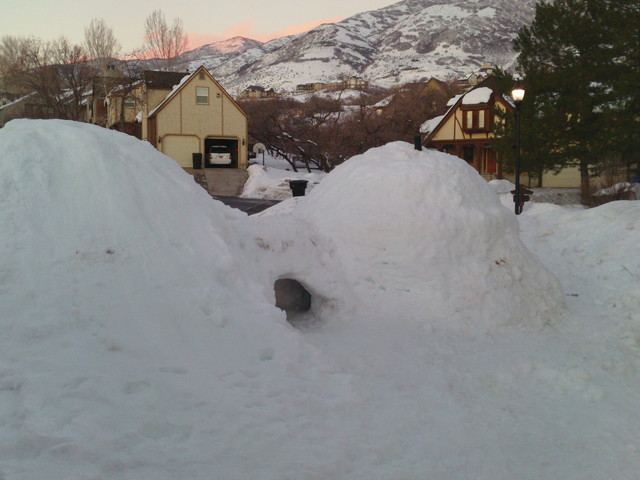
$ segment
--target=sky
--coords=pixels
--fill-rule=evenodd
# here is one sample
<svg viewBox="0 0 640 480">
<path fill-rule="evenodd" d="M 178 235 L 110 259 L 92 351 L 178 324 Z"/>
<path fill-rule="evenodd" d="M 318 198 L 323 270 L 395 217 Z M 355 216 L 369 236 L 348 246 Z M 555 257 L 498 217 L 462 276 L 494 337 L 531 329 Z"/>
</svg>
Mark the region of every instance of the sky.
<svg viewBox="0 0 640 480">
<path fill-rule="evenodd" d="M 206 2 L 195 0 L 185 0 L 178 2 L 159 0 L 152 2 L 133 2 L 125 0 L 114 0 L 110 2 L 89 2 L 77 0 L 3 0 L 0 4 L 0 36 L 35 36 L 49 41 L 63 35 L 77 43 L 83 42 L 85 28 L 93 18 L 102 18 L 112 28 L 124 51 L 129 52 L 142 45 L 145 19 L 156 9 L 162 9 L 169 24 L 175 18 L 180 18 L 190 39 L 190 49 L 237 35 L 263 41 L 309 30 L 322 23 L 332 23 L 361 12 L 377 9 L 396 2 L 392 0 L 325 0 L 321 2 L 301 2 L 297 0 L 277 0 L 270 2 L 255 0 L 243 0 L 228 2 Z"/>
</svg>

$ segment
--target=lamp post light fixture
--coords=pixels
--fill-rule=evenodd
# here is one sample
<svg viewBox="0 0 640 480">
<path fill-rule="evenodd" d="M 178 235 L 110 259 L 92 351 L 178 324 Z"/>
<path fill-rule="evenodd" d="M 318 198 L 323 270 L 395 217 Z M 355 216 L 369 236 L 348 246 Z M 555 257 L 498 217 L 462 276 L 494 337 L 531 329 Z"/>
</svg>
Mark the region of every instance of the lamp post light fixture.
<svg viewBox="0 0 640 480">
<path fill-rule="evenodd" d="M 515 176 L 515 192 L 514 196 L 515 212 L 516 216 L 522 213 L 524 200 L 523 202 L 524 193 L 521 191 L 520 180 L 520 165 L 521 161 L 520 152 L 520 108 L 526 91 L 521 87 L 519 83 L 516 83 L 511 93 L 516 109 L 516 153 Z"/>
</svg>

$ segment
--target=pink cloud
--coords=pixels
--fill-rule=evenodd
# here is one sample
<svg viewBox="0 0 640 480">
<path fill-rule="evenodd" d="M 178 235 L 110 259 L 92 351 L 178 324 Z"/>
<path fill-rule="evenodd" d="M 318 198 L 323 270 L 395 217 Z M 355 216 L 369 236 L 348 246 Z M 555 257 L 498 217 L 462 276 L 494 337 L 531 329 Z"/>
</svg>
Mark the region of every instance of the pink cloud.
<svg viewBox="0 0 640 480">
<path fill-rule="evenodd" d="M 220 41 L 237 36 L 248 38 L 265 42 L 277 38 L 304 32 L 308 31 L 322 24 L 329 23 L 334 23 L 343 19 L 339 17 L 328 18 L 328 19 L 289 26 L 279 31 L 269 33 L 265 33 L 258 30 L 254 22 L 246 22 L 233 25 L 224 30 L 221 34 L 204 34 L 197 32 L 189 32 L 189 49 L 193 49 L 203 45 Z"/>
</svg>

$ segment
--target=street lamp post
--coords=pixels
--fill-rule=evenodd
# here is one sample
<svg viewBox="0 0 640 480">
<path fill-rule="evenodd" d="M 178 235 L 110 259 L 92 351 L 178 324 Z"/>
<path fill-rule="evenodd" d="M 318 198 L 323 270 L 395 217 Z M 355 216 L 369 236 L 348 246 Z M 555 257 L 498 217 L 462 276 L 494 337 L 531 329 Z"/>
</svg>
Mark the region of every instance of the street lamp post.
<svg viewBox="0 0 640 480">
<path fill-rule="evenodd" d="M 520 108 L 526 91 L 517 83 L 512 90 L 511 94 L 515 104 L 516 110 L 516 154 L 515 177 L 515 192 L 514 196 L 515 212 L 516 216 L 523 212 L 523 194 L 521 190 L 520 179 L 520 165 L 521 161 L 520 150 Z"/>
</svg>

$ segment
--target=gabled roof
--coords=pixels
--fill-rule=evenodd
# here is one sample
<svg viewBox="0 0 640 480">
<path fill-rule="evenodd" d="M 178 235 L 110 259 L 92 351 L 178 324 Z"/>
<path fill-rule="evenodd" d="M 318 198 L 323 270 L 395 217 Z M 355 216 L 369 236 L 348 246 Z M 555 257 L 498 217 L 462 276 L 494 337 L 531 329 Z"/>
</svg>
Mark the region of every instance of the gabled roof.
<svg viewBox="0 0 640 480">
<path fill-rule="evenodd" d="M 469 106 L 474 105 L 485 105 L 493 102 L 497 99 L 501 100 L 507 108 L 512 108 L 512 104 L 499 93 L 497 82 L 494 76 L 489 76 L 465 94 L 459 95 L 456 101 L 451 106 L 444 116 L 440 117 L 439 122 L 435 122 L 436 119 L 427 120 L 421 127 L 420 132 L 427 133 L 427 137 L 424 143 L 428 143 L 438 131 L 442 125 L 444 125 L 457 109 L 463 105 Z M 466 96 L 469 96 L 469 101 L 465 102 Z M 490 95 L 488 90 L 491 91 Z"/>
<path fill-rule="evenodd" d="M 23 102 L 29 98 L 35 96 L 37 92 L 33 92 L 18 98 L 4 105 L 0 106 L 0 110 L 2 110 L 6 108 L 9 108 L 18 104 L 19 103 Z"/>
<path fill-rule="evenodd" d="M 187 72 L 176 72 L 154 71 L 143 71 L 143 78 L 146 86 L 149 88 L 170 90 L 174 86 L 178 84 L 182 78 L 190 74 Z"/>
<path fill-rule="evenodd" d="M 217 87 L 219 87 L 222 92 L 245 117 L 248 116 L 237 103 L 215 79 L 204 66 L 199 66 L 192 74 L 188 75 L 183 74 L 176 84 L 172 85 L 172 90 L 163 101 L 148 114 L 147 118 L 151 118 L 157 115 L 157 113 L 161 110 L 197 75 L 201 72 L 204 72 Z"/>
</svg>

